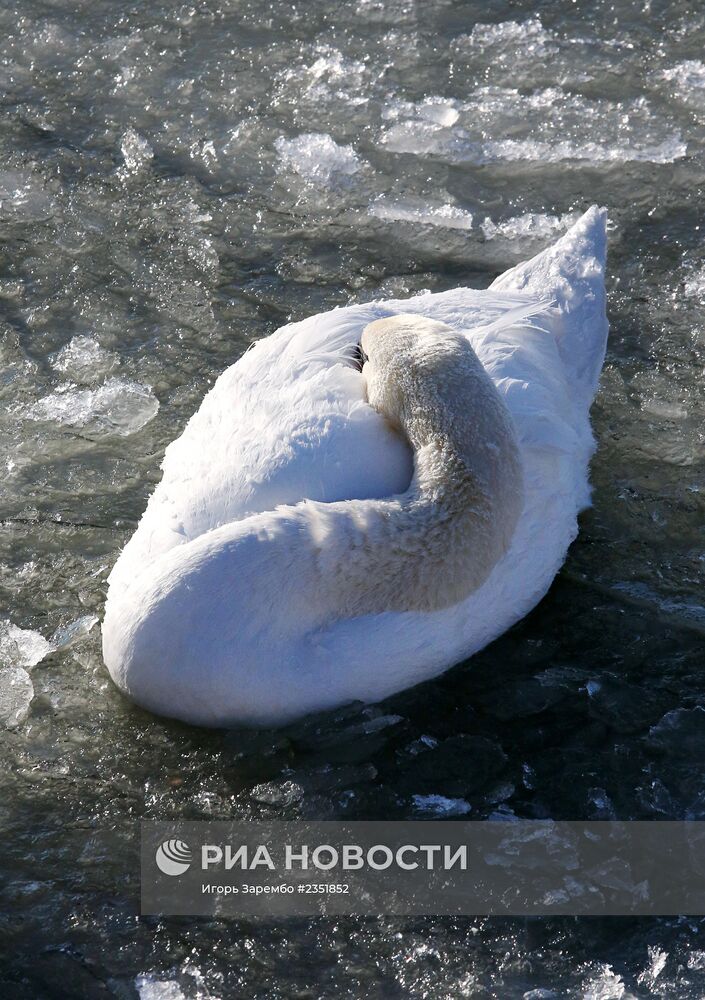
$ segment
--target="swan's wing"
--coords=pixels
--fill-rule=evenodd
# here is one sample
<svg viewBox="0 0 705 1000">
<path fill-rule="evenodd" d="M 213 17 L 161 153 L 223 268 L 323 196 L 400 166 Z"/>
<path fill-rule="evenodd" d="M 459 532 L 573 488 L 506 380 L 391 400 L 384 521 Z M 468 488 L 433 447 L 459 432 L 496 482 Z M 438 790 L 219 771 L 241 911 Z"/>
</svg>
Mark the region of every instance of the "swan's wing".
<svg viewBox="0 0 705 1000">
<path fill-rule="evenodd" d="M 417 298 L 406 304 L 407 311 L 425 312 L 466 334 L 512 412 L 523 448 L 558 450 L 577 458 L 591 454 L 593 443 L 585 417 L 593 398 L 604 359 L 608 329 L 605 308 L 604 276 L 606 248 L 606 211 L 592 207 L 552 247 L 499 276 L 484 294 L 488 310 L 495 303 L 498 311 L 479 325 L 467 322 L 463 307 L 464 290 Z M 578 490 L 581 505 L 587 501 L 585 488 Z"/>
<path fill-rule="evenodd" d="M 349 310 L 340 310 L 288 326 L 256 344 L 220 376 L 180 436 L 166 450 L 162 466 L 163 476 L 135 533 L 111 576 L 111 587 L 123 573 L 139 572 L 145 563 L 221 525 L 307 498 L 323 501 L 384 496 L 405 490 L 412 474 L 412 457 L 408 446 L 365 401 L 364 379 L 352 364 L 352 349 L 369 316 Z"/>
<path fill-rule="evenodd" d="M 498 277 L 489 288 L 491 292 L 518 293 L 555 300 L 558 323 L 548 317 L 542 328 L 556 338 L 560 356 L 573 391 L 581 391 L 589 403 L 593 399 L 605 355 L 608 331 L 604 277 L 606 258 L 606 210 L 593 206 L 553 245 L 529 261 L 520 264 Z"/>
</svg>

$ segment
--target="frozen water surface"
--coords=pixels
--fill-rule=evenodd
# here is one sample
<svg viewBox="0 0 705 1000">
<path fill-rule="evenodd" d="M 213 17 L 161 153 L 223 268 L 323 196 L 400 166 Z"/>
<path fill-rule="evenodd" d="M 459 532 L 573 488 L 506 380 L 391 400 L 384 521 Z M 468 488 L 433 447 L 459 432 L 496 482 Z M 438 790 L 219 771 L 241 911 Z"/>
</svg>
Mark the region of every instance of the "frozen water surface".
<svg viewBox="0 0 705 1000">
<path fill-rule="evenodd" d="M 270 926 L 243 922 L 138 919 L 137 821 L 142 817 L 400 818 L 404 817 L 705 818 L 705 445 L 704 10 L 693 0 L 479 4 L 471 0 L 314 0 L 310 3 L 203 0 L 133 4 L 118 0 L 28 0 L 0 5 L 0 590 L 1 995 L 16 998 L 340 997 L 701 998 L 705 993 L 705 928 L 701 920 L 303 920 Z M 221 370 L 279 325 L 340 304 L 468 284 L 484 288 L 497 273 L 551 241 L 592 201 L 610 208 L 610 347 L 594 419 L 600 447 L 593 464 L 594 503 L 551 594 L 526 620 L 469 664 L 378 707 L 355 706 L 278 731 L 205 733 L 146 715 L 117 695 L 101 663 L 99 626 L 108 572 L 157 482 L 161 457 Z"/>
</svg>

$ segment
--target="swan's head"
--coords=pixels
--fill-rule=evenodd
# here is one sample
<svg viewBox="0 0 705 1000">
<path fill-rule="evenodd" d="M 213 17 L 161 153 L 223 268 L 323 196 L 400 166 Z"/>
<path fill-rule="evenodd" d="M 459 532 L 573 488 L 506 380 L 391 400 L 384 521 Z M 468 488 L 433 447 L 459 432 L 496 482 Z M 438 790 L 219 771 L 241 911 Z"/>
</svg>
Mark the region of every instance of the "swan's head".
<svg viewBox="0 0 705 1000">
<path fill-rule="evenodd" d="M 469 346 L 444 324 L 413 314 L 400 314 L 372 322 L 363 331 L 359 348 L 363 374 L 366 383 L 368 402 L 398 428 L 406 426 L 410 407 L 423 402 L 420 398 L 431 386 L 444 378 L 453 365 L 459 351 L 467 350 Z"/>
</svg>

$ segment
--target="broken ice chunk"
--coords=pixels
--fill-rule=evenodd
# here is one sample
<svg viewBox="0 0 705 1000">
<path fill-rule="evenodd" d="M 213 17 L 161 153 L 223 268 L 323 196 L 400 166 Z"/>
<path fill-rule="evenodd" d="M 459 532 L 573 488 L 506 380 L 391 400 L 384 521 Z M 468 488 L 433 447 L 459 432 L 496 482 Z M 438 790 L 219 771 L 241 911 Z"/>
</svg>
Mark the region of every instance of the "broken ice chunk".
<svg viewBox="0 0 705 1000">
<path fill-rule="evenodd" d="M 99 619 L 96 615 L 89 614 L 81 617 L 67 625 L 56 630 L 52 637 L 52 645 L 58 650 L 66 648 L 73 645 L 90 632 Z"/>
<path fill-rule="evenodd" d="M 124 166 L 121 173 L 125 175 L 139 172 L 154 156 L 154 152 L 150 143 L 133 129 L 129 128 L 124 135 L 121 142 L 121 149 L 124 159 Z"/>
<path fill-rule="evenodd" d="M 149 387 L 120 378 L 112 378 L 96 389 L 78 389 L 68 386 L 61 387 L 51 394 L 41 399 L 26 412 L 26 416 L 33 420 L 52 421 L 69 426 L 85 428 L 95 433 L 128 436 L 145 426 L 156 414 L 160 404 Z"/>
<path fill-rule="evenodd" d="M 74 336 L 70 343 L 60 350 L 52 364 L 55 369 L 78 381 L 85 382 L 97 381 L 97 376 L 104 375 L 115 367 L 117 360 L 116 355 L 103 349 L 96 340 L 88 336 Z"/>
<path fill-rule="evenodd" d="M 412 799 L 415 811 L 423 813 L 446 817 L 464 815 L 471 811 L 471 805 L 462 798 L 450 798 L 436 794 L 414 795 Z"/>
<path fill-rule="evenodd" d="M 135 980 L 135 986 L 141 1000 L 186 1000 L 186 996 L 176 980 L 170 980 L 160 979 L 151 974 L 139 974 Z"/>
<path fill-rule="evenodd" d="M 0 667 L 4 668 L 11 667 L 33 667 L 53 650 L 53 646 L 38 631 L 22 629 L 8 622 L 0 622 Z"/>
<path fill-rule="evenodd" d="M 27 718 L 31 702 L 34 695 L 34 690 L 31 678 L 25 669 L 19 666 L 0 667 L 0 724 L 8 729 L 16 728 Z"/>
<path fill-rule="evenodd" d="M 279 137 L 274 144 L 276 150 L 280 157 L 280 169 L 293 171 L 311 185 L 330 188 L 349 181 L 350 177 L 358 171 L 362 164 L 357 154 L 351 145 L 339 145 L 328 134 L 309 133 L 290 139 Z"/>
</svg>

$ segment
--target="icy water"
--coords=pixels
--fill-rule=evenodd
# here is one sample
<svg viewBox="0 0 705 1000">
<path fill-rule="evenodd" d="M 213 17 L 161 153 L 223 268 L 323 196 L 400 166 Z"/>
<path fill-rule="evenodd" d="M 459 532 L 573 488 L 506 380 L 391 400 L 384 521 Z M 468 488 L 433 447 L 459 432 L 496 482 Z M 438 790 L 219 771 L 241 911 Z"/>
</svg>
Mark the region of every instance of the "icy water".
<svg viewBox="0 0 705 1000">
<path fill-rule="evenodd" d="M 0 322 L 2 415 L 0 693 L 1 943 L 0 994 L 14 998 L 457 998 L 700 998 L 705 995 L 705 924 L 700 920 L 350 919 L 255 923 L 138 917 L 137 821 L 142 817 L 408 818 L 413 816 L 705 819 L 704 507 L 705 225 L 705 13 L 698 3 L 424 1 L 126 3 L 121 0 L 27 0 L 0 6 Z M 469 664 L 376 707 L 356 706 L 279 731 L 209 733 L 157 719 L 130 706 L 115 692 L 101 663 L 99 628 L 107 575 L 158 478 L 160 458 L 220 371 L 281 323 L 349 302 L 466 284 L 483 288 L 499 271 L 548 245 L 576 213 L 594 201 L 610 208 L 610 348 L 594 419 L 600 445 L 593 469 L 595 503 L 551 593 L 531 616 Z"/>
</svg>

